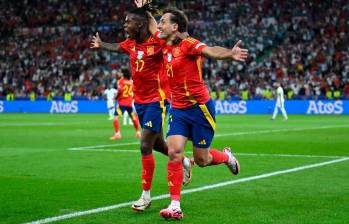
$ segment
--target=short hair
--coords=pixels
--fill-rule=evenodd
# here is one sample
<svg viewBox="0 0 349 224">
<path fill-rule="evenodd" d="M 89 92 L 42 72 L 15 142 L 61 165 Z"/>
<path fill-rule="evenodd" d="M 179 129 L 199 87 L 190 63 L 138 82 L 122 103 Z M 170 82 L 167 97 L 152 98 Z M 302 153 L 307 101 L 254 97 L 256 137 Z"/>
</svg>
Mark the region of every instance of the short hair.
<svg viewBox="0 0 349 224">
<path fill-rule="evenodd" d="M 174 8 L 168 8 L 163 11 L 164 15 L 165 13 L 169 13 L 171 14 L 170 19 L 171 23 L 175 23 L 178 24 L 178 31 L 181 32 L 187 32 L 188 30 L 188 24 L 189 22 L 187 17 L 184 13 L 184 12 L 178 9 Z"/>
<path fill-rule="evenodd" d="M 133 14 L 137 16 L 141 19 L 146 22 L 148 21 L 148 12 L 153 13 L 157 12 L 157 9 L 149 3 L 145 4 L 142 7 L 133 9 L 127 12 L 129 14 Z"/>
<path fill-rule="evenodd" d="M 129 80 L 131 79 L 131 74 L 129 70 L 127 69 L 122 69 L 122 71 L 123 77 Z"/>
</svg>

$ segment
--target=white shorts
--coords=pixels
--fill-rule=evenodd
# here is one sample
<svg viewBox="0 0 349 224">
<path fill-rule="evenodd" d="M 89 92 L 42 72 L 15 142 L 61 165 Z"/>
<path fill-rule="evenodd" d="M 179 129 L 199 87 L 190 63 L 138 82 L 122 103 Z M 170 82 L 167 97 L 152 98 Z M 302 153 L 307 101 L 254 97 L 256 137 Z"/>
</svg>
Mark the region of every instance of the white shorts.
<svg viewBox="0 0 349 224">
<path fill-rule="evenodd" d="M 115 107 L 114 106 L 114 101 L 107 101 L 107 105 L 108 109 L 111 108 Z"/>
</svg>

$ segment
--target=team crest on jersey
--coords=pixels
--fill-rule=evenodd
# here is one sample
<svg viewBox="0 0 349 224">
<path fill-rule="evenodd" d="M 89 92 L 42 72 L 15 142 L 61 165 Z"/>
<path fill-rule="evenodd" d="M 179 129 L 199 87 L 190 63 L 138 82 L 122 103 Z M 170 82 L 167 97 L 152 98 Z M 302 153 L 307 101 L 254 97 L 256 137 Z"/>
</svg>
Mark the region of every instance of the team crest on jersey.
<svg viewBox="0 0 349 224">
<path fill-rule="evenodd" d="M 171 53 L 167 53 L 167 61 L 170 62 L 172 61 L 172 54 Z"/>
<path fill-rule="evenodd" d="M 143 55 L 144 55 L 144 51 L 138 51 L 137 54 L 137 58 L 138 60 L 142 59 Z"/>
<path fill-rule="evenodd" d="M 154 54 L 154 47 L 152 46 L 147 46 L 147 55 L 149 55 L 149 56 Z"/>
<path fill-rule="evenodd" d="M 134 45 L 131 49 L 131 51 L 135 51 L 135 47 Z"/>
<path fill-rule="evenodd" d="M 181 51 L 180 50 L 177 46 L 173 51 L 173 55 L 174 57 L 178 57 L 179 56 Z"/>
</svg>

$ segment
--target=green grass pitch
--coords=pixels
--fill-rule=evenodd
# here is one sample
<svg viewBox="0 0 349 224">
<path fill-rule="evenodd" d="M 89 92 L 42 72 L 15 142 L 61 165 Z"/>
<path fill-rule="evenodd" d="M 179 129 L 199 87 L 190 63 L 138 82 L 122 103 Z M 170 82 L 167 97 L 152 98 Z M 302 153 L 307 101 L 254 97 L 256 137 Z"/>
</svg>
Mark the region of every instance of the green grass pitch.
<svg viewBox="0 0 349 224">
<path fill-rule="evenodd" d="M 287 224 L 302 223 L 309 224 L 330 223 L 349 223 L 349 159 L 349 116 L 308 116 L 294 115 L 286 122 L 280 118 L 272 122 L 269 115 L 217 115 L 217 132 L 212 147 L 222 150 L 224 146 L 232 146 L 241 164 L 241 174 L 233 177 L 224 165 L 202 168 L 194 167 L 192 184 L 182 189 L 187 192 L 182 197 L 181 206 L 185 216 L 181 223 L 264 223 Z M 53 223 L 91 224 L 96 223 L 167 223 L 159 215 L 160 210 L 168 205 L 169 198 L 154 200 L 151 208 L 142 213 L 133 213 L 128 203 L 138 199 L 141 193 L 139 144 L 132 126 L 121 126 L 123 139 L 119 141 L 110 141 L 109 137 L 113 134 L 112 122 L 107 120 L 107 114 L 53 115 L 45 114 L 0 114 L 0 223 L 25 223 L 95 209 L 116 205 L 116 208 L 59 220 Z M 152 193 L 152 197 L 167 194 L 167 157 L 154 152 L 156 161 Z M 189 141 L 186 151 L 190 157 L 191 145 Z M 226 186 L 214 185 L 229 182 Z M 203 190 L 204 185 L 213 188 Z M 323 164 L 328 161 L 335 161 L 330 164 Z M 190 192 L 189 189 L 202 191 Z M 313 164 L 319 164 L 313 167 L 308 166 Z"/>
</svg>

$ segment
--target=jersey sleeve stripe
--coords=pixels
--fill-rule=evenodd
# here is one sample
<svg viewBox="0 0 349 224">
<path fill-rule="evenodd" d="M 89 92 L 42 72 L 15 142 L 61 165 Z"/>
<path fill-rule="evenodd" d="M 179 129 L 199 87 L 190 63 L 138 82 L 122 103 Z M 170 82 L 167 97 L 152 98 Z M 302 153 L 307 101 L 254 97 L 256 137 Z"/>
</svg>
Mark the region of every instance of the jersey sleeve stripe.
<svg viewBox="0 0 349 224">
<path fill-rule="evenodd" d="M 202 46 L 206 46 L 206 44 L 199 42 L 201 43 L 196 44 L 195 49 L 198 49 Z"/>
</svg>

